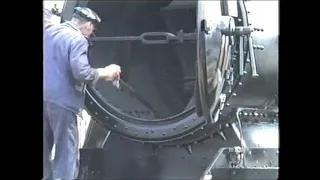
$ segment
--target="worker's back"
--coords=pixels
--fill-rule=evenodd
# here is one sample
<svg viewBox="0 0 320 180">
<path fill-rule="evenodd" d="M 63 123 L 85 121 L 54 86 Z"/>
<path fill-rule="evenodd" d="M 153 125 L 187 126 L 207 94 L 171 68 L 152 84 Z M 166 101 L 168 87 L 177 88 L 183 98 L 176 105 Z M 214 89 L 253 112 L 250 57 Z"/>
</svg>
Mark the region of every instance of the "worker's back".
<svg viewBox="0 0 320 180">
<path fill-rule="evenodd" d="M 78 112 L 80 108 L 83 108 L 83 100 L 84 96 L 83 89 L 83 84 L 75 79 L 72 74 L 69 58 L 69 53 L 71 50 L 71 44 L 79 43 L 82 48 L 81 52 L 85 46 L 87 49 L 87 42 L 84 36 L 78 31 L 76 27 L 69 23 L 64 23 L 60 25 L 54 25 L 49 27 L 44 30 L 44 100 L 67 108 L 75 112 Z M 73 49 L 72 51 L 77 51 Z"/>
</svg>

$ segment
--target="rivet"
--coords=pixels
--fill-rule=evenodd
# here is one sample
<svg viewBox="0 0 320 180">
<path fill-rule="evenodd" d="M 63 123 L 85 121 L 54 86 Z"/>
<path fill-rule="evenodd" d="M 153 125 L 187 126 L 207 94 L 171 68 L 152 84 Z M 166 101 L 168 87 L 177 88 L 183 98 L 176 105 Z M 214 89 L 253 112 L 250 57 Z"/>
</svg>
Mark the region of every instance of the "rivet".
<svg viewBox="0 0 320 180">
<path fill-rule="evenodd" d="M 174 131 L 176 128 L 177 127 L 173 127 Z"/>
<path fill-rule="evenodd" d="M 114 125 L 115 129 L 117 126 L 118 125 Z"/>
<path fill-rule="evenodd" d="M 247 74 L 247 71 L 245 71 L 242 73 Z"/>
<path fill-rule="evenodd" d="M 137 132 L 133 133 L 136 135 L 137 135 Z"/>
<path fill-rule="evenodd" d="M 237 173 L 234 171 L 232 171 L 232 175 L 235 175 Z"/>
<path fill-rule="evenodd" d="M 99 113 L 95 112 L 95 116 L 96 115 Z"/>
<path fill-rule="evenodd" d="M 240 87 L 242 84 L 240 81 L 239 83 Z"/>
<path fill-rule="evenodd" d="M 230 106 L 230 103 L 228 103 L 225 105 Z"/>
<path fill-rule="evenodd" d="M 195 121 L 196 119 L 194 116 L 193 120 Z"/>
<path fill-rule="evenodd" d="M 185 128 L 188 128 L 188 126 L 185 126 Z"/>
<path fill-rule="evenodd" d="M 194 144 L 198 144 L 197 140 L 196 142 L 195 140 Z"/>
<path fill-rule="evenodd" d="M 250 59 L 247 59 L 246 62 L 249 63 L 250 61 Z"/>
<path fill-rule="evenodd" d="M 249 114 L 246 112 L 243 113 L 245 117 L 246 116 Z"/>
<path fill-rule="evenodd" d="M 104 118 L 109 119 L 109 117 L 107 116 Z"/>
<path fill-rule="evenodd" d="M 268 165 L 271 166 L 272 166 L 273 162 L 271 161 L 269 161 Z"/>
<path fill-rule="evenodd" d="M 252 152 L 250 151 L 248 151 L 248 155 L 252 155 Z"/>
<path fill-rule="evenodd" d="M 162 133 L 165 137 L 166 133 L 165 132 Z"/>
<path fill-rule="evenodd" d="M 258 116 L 259 114 L 256 112 L 254 112 L 254 116 Z"/>
<path fill-rule="evenodd" d="M 177 148 L 181 147 L 179 146 L 181 145 L 176 145 Z"/>
<path fill-rule="evenodd" d="M 91 105 L 94 103 L 92 102 L 88 103 Z"/>
<path fill-rule="evenodd" d="M 228 128 L 229 126 L 229 124 L 225 124 L 225 127 Z"/>
<path fill-rule="evenodd" d="M 202 130 L 205 128 L 203 127 L 199 128 Z"/>
<path fill-rule="evenodd" d="M 126 129 L 128 129 L 127 125 L 125 128 Z"/>
<path fill-rule="evenodd" d="M 243 21 L 239 18 L 240 19 L 236 19 L 240 22 Z"/>
<path fill-rule="evenodd" d="M 235 96 L 238 94 L 234 93 L 231 95 Z"/>
<path fill-rule="evenodd" d="M 151 133 L 154 133 L 154 130 L 151 130 Z"/>
</svg>

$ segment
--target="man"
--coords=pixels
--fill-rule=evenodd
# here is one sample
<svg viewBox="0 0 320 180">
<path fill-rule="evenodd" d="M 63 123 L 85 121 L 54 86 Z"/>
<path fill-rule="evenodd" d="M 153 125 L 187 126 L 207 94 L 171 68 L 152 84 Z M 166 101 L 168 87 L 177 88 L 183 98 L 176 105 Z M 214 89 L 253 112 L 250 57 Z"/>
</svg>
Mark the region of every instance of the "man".
<svg viewBox="0 0 320 180">
<path fill-rule="evenodd" d="M 106 67 L 96 69 L 91 67 L 88 63 L 87 55 L 88 47 L 87 39 L 91 36 L 97 25 L 101 20 L 95 12 L 88 8 L 83 8 L 77 7 L 71 21 L 48 27 L 44 31 L 44 123 L 44 179 L 53 179 L 70 180 L 76 178 L 78 165 L 78 135 L 76 115 L 84 108 L 84 93 L 85 85 L 94 86 L 98 79 L 104 79 L 110 81 L 119 81 L 120 67 L 113 64 Z M 50 155 L 54 143 L 55 145 L 55 155 L 51 167 Z"/>
</svg>

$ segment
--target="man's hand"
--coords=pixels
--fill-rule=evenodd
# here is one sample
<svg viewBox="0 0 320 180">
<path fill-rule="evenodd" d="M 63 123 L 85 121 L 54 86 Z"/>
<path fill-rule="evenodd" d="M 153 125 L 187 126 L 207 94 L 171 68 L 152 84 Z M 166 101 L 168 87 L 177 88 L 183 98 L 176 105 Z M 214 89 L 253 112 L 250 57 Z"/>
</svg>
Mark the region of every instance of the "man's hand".
<svg viewBox="0 0 320 180">
<path fill-rule="evenodd" d="M 106 68 L 101 68 L 97 69 L 99 73 L 99 76 L 104 79 L 108 81 L 112 81 L 119 80 L 120 76 L 121 70 L 120 66 L 113 64 L 110 65 L 105 67 Z"/>
</svg>

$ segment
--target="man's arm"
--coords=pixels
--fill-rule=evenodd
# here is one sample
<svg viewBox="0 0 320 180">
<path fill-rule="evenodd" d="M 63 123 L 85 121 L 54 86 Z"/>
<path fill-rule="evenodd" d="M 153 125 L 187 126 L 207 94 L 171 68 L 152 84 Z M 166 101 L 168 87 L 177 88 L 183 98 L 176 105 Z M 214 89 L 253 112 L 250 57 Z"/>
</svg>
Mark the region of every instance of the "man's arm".
<svg viewBox="0 0 320 180">
<path fill-rule="evenodd" d="M 72 41 L 72 42 L 69 54 L 71 68 L 74 78 L 85 83 L 89 85 L 95 85 L 99 78 L 99 73 L 97 69 L 91 67 L 88 62 L 88 53 L 87 55 L 88 49 L 88 45 L 87 41 L 83 38 L 77 38 Z"/>
</svg>

